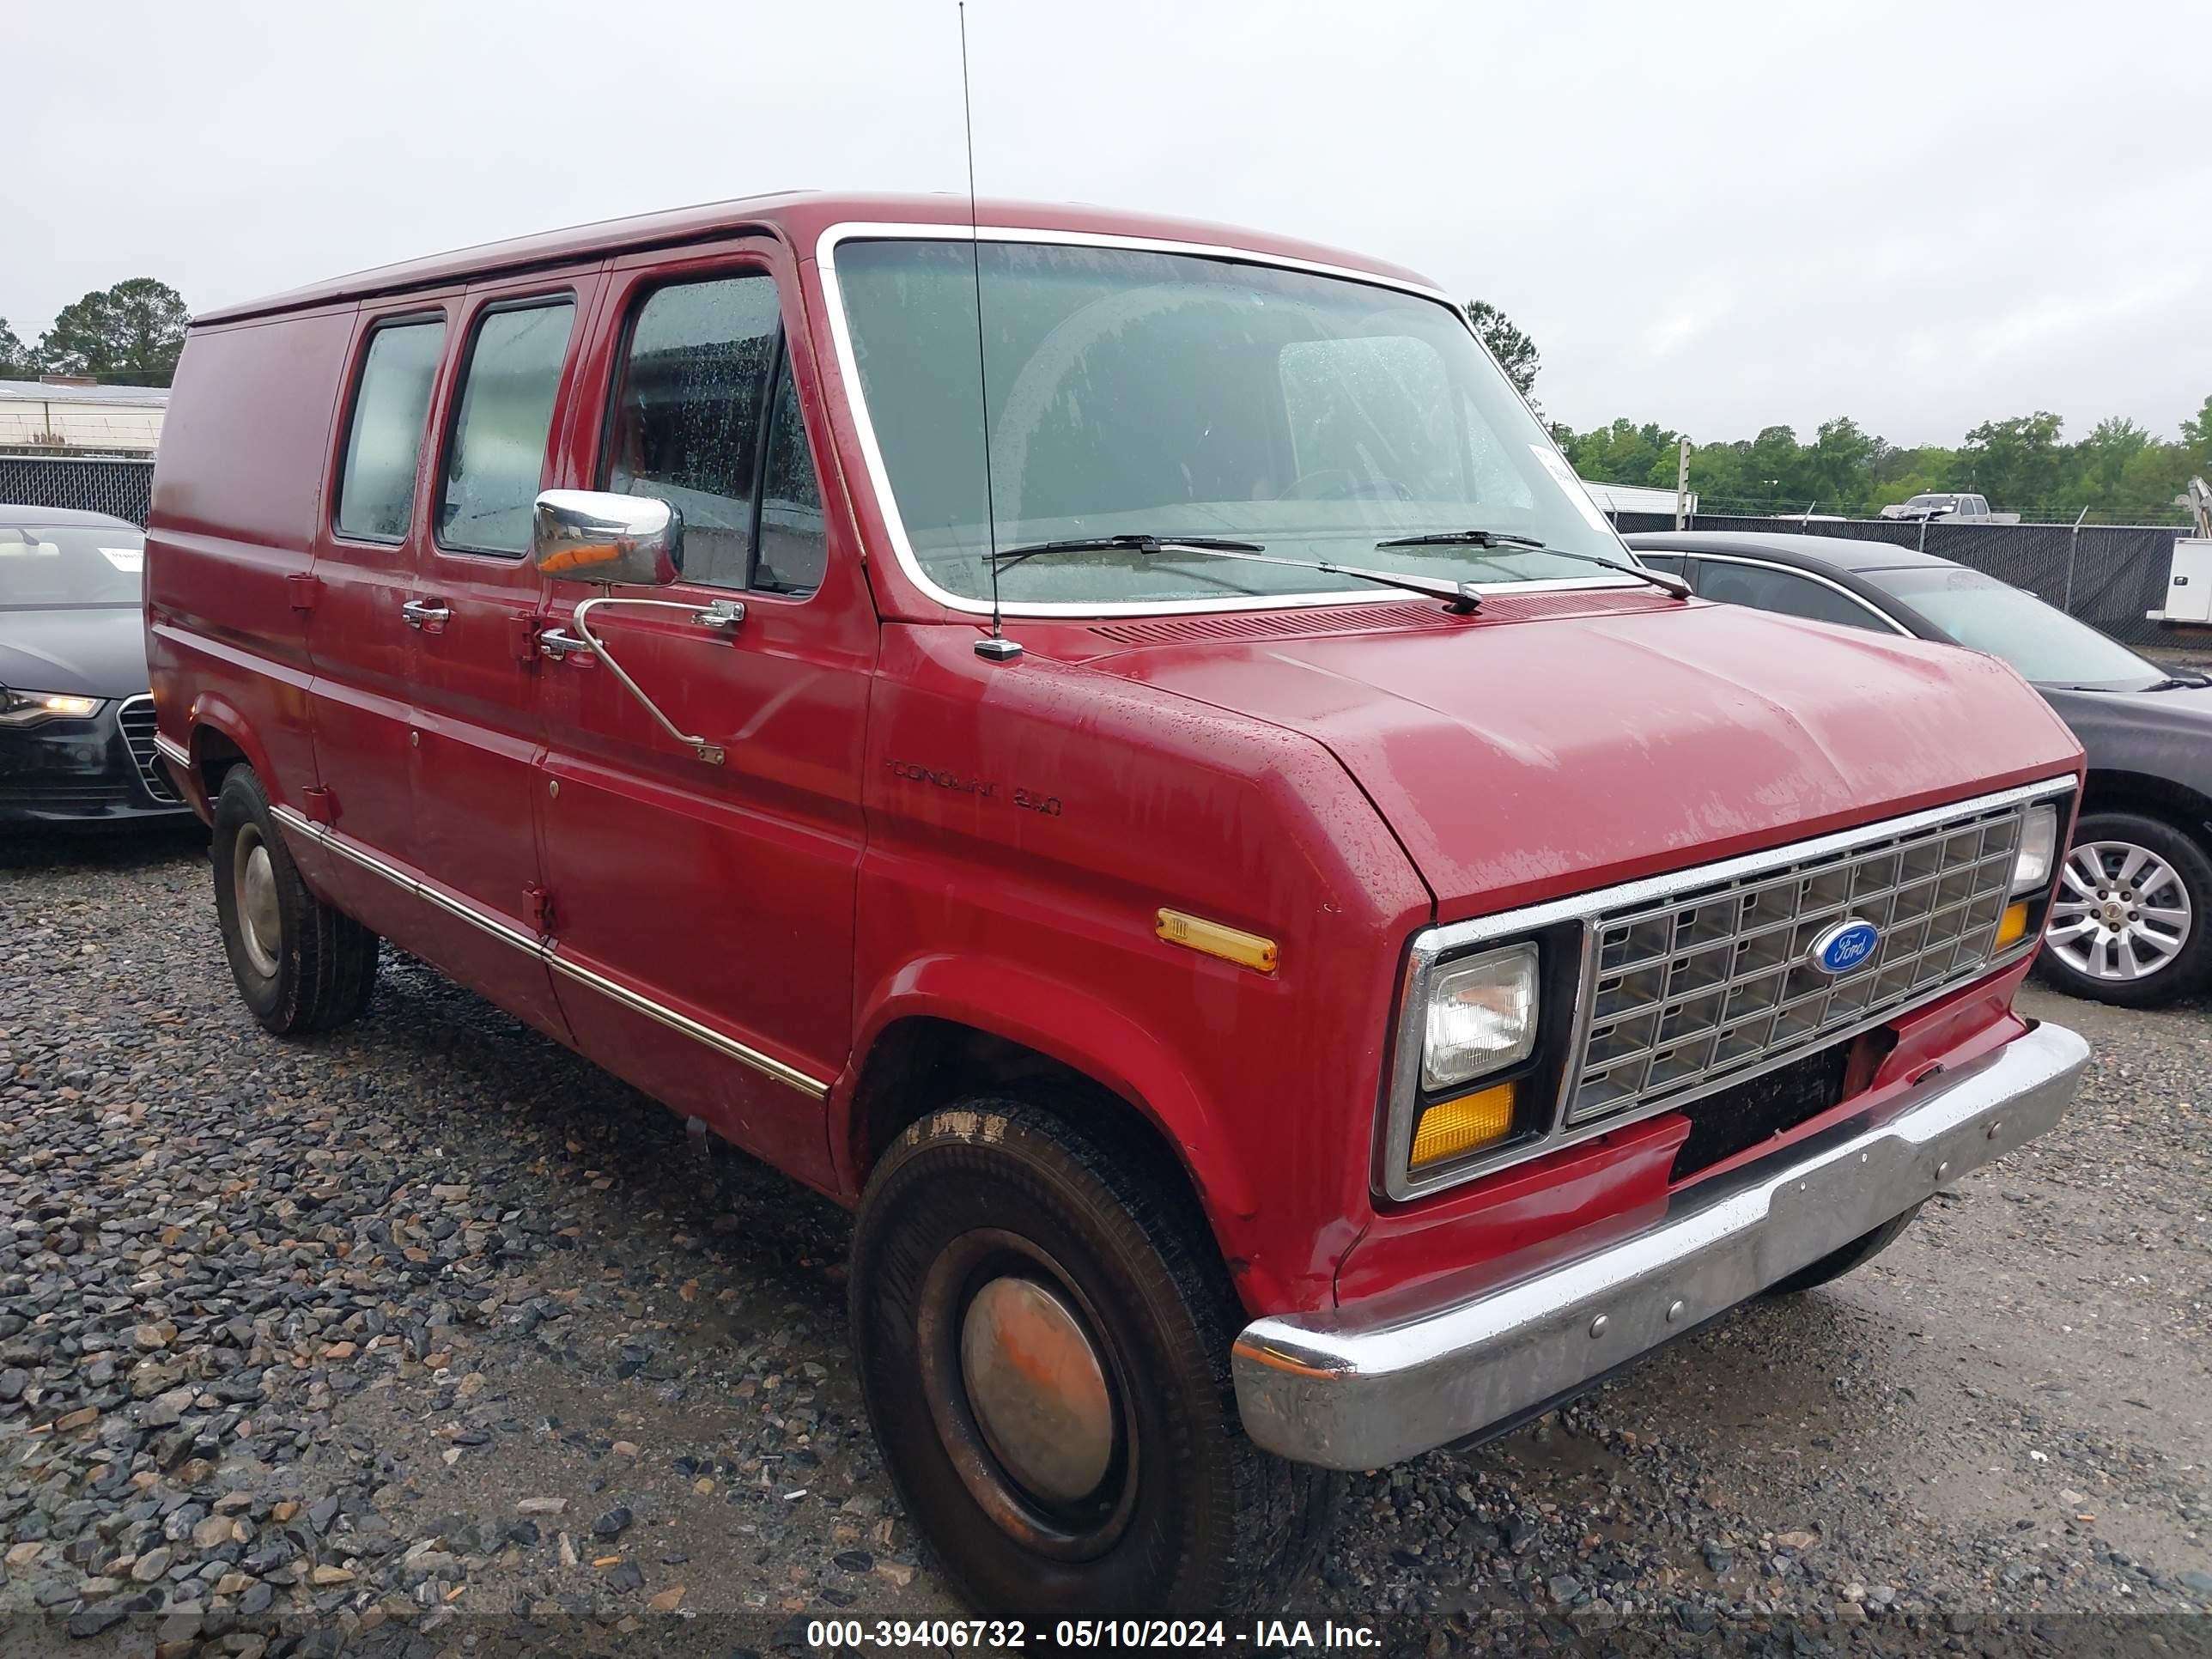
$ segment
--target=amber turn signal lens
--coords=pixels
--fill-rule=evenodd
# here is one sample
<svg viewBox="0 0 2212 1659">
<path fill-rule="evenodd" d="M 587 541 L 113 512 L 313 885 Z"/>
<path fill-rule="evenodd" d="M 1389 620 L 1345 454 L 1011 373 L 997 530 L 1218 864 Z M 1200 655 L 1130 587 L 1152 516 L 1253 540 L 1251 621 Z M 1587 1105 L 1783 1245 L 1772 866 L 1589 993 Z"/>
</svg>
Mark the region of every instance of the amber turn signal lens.
<svg viewBox="0 0 2212 1659">
<path fill-rule="evenodd" d="M 1508 1082 L 1427 1108 L 1419 1120 L 1409 1158 L 1409 1167 L 1417 1168 L 1477 1150 L 1503 1139 L 1512 1128 L 1516 1085 Z"/>
<path fill-rule="evenodd" d="M 2008 947 L 2025 936 L 2028 925 L 2028 906 L 2024 902 L 2014 902 L 2005 910 L 2001 919 L 1996 941 L 1996 948 L 2001 950 Z"/>
<path fill-rule="evenodd" d="M 1279 965 L 1276 941 L 1176 910 L 1163 908 L 1157 912 L 1157 934 L 1161 939 L 1221 958 L 1267 975 L 1274 975 Z"/>
</svg>

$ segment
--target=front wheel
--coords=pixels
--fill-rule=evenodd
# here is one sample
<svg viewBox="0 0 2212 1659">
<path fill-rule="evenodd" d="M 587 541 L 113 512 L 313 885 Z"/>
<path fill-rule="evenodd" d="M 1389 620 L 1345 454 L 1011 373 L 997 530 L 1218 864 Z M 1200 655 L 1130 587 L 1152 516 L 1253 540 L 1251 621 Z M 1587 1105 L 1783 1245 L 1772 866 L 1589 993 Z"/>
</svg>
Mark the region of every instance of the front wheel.
<svg viewBox="0 0 2212 1659">
<path fill-rule="evenodd" d="M 1922 1206 L 1916 1203 L 1913 1207 L 1768 1287 L 1767 1295 L 1778 1297 L 1796 1294 L 1829 1283 L 1857 1268 L 1887 1248 L 1902 1235 L 1919 1212 Z"/>
<path fill-rule="evenodd" d="M 869 1179 L 856 1224 L 849 1296 L 860 1380 L 875 1435 L 914 1520 L 966 1599 L 985 1613 L 1046 1623 L 1063 1618 L 1138 1615 L 1209 1618 L 1270 1610 L 1317 1554 L 1340 1482 L 1328 1472 L 1275 1459 L 1251 1444 L 1237 1419 L 1227 1358 L 1241 1316 L 1210 1233 L 1180 1180 L 1032 1103 L 981 1097 L 938 1111 L 904 1131 Z"/>
<path fill-rule="evenodd" d="M 2193 992 L 2212 974 L 2212 860 L 2199 843 L 2171 823 L 2136 813 L 2103 811 L 2084 814 L 2077 824 L 2046 926 L 2041 966 L 2053 988 L 2088 1000 L 2134 1008 L 2159 1006 Z"/>
</svg>

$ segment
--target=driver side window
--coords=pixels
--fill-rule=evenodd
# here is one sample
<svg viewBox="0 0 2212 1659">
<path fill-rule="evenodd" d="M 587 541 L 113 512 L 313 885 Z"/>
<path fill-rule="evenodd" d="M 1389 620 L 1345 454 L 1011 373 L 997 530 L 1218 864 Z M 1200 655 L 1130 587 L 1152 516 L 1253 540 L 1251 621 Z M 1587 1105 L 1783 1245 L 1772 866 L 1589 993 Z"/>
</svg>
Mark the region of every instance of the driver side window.
<svg viewBox="0 0 2212 1659">
<path fill-rule="evenodd" d="M 818 587 L 824 568 L 823 518 L 817 477 L 785 349 L 775 283 L 766 273 L 744 274 L 657 288 L 637 307 L 610 416 L 602 475 L 608 490 L 666 499 L 684 517 L 684 580 L 710 586 L 805 597 Z"/>
</svg>

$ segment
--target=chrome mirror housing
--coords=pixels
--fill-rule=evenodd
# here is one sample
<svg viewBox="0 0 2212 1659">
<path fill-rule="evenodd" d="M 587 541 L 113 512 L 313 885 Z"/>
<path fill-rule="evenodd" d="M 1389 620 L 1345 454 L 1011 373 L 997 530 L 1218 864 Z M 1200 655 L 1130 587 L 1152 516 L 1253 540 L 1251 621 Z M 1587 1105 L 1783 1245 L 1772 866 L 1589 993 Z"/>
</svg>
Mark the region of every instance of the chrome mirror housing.
<svg viewBox="0 0 2212 1659">
<path fill-rule="evenodd" d="M 538 493 L 533 507 L 531 559 L 537 569 L 556 580 L 609 585 L 662 585 L 674 581 L 681 573 L 684 526 L 680 513 L 666 500 L 608 492 L 556 489 Z"/>
</svg>

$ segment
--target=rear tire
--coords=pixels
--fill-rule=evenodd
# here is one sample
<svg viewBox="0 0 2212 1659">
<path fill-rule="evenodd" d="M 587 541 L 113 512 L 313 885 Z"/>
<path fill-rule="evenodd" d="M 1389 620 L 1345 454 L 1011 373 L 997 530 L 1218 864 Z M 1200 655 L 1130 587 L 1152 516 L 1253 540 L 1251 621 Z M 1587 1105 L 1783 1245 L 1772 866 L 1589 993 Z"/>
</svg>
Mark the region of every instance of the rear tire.
<svg viewBox="0 0 2212 1659">
<path fill-rule="evenodd" d="M 241 997 L 263 1028 L 281 1036 L 329 1030 L 358 1018 L 368 1006 L 377 970 L 379 940 L 368 928 L 318 900 L 305 886 L 283 840 L 263 786 L 250 767 L 240 764 L 227 771 L 213 811 L 212 860 L 218 918 L 229 965 Z"/>
<path fill-rule="evenodd" d="M 1923 1207 L 1917 1203 L 1905 1212 L 1771 1286 L 1767 1293 L 1775 1296 L 1795 1294 L 1826 1284 L 1857 1268 L 1886 1249 L 1903 1234 Z"/>
<path fill-rule="evenodd" d="M 2082 815 L 2076 825 L 2038 963 L 2043 976 L 2054 988 L 2082 999 L 2126 1007 L 2156 1007 L 2191 994 L 2212 977 L 2212 856 L 2185 830 L 2164 819 L 2131 812 L 2099 811 Z"/>
<path fill-rule="evenodd" d="M 1021 1100 L 984 1097 L 941 1109 L 905 1130 L 872 1172 L 858 1214 L 849 1304 L 861 1388 L 878 1441 L 913 1519 L 963 1596 L 984 1613 L 1046 1624 L 1061 1618 L 1144 1615 L 1212 1619 L 1273 1610 L 1313 1566 L 1341 1487 L 1341 1477 L 1261 1452 L 1237 1421 L 1228 1359 L 1242 1316 L 1210 1231 L 1186 1189 L 1093 1132 Z"/>
</svg>

